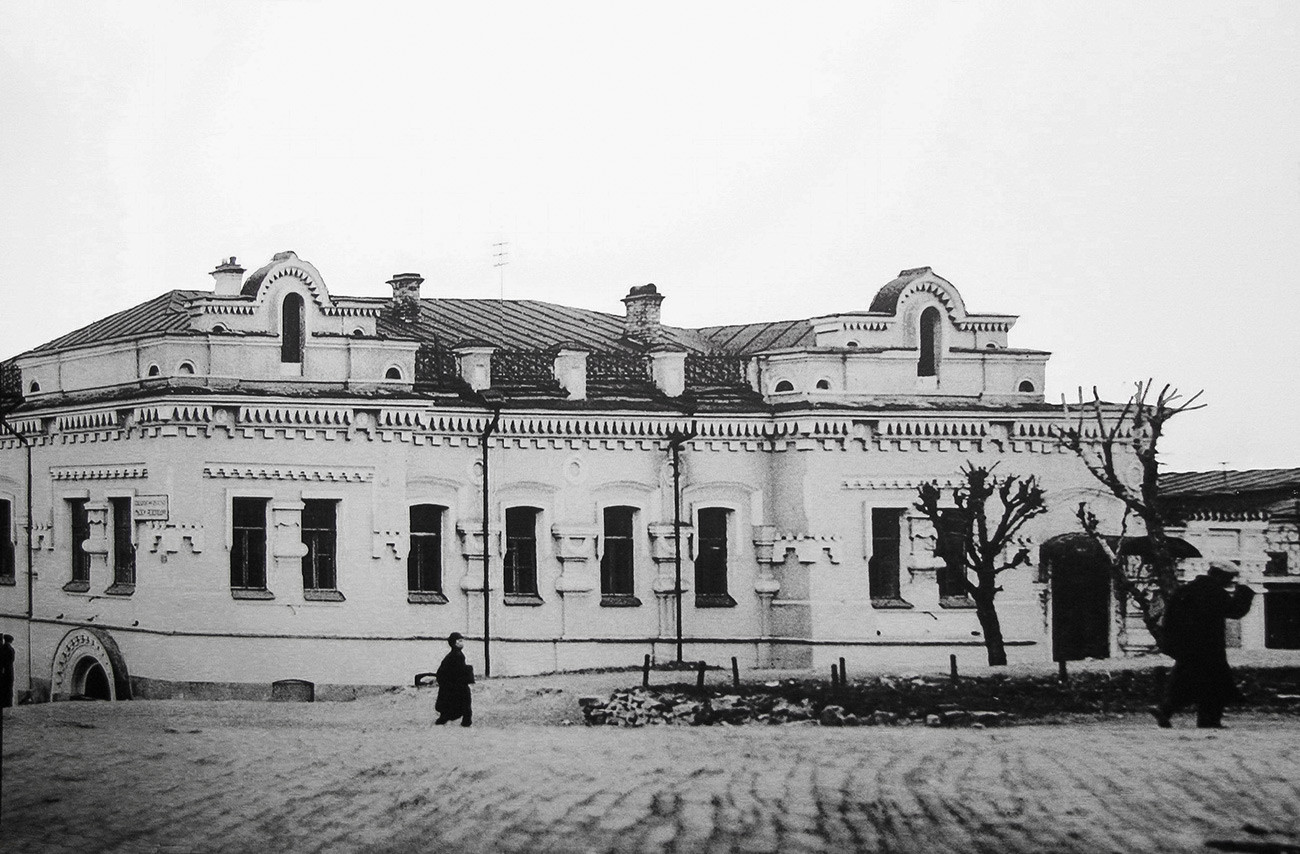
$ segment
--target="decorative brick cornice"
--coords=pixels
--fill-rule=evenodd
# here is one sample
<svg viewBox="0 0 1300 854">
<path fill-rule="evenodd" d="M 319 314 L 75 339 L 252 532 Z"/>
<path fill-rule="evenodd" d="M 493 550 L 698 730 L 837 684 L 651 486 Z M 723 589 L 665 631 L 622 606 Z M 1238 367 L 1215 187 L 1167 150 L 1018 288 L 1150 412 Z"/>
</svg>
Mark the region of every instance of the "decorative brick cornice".
<svg viewBox="0 0 1300 854">
<path fill-rule="evenodd" d="M 51 467 L 50 476 L 53 481 L 102 480 L 123 479 L 142 479 L 148 477 L 148 469 L 146 464 L 142 462 L 117 465 L 59 466 Z"/>
<path fill-rule="evenodd" d="M 263 465 L 240 463 L 206 463 L 203 470 L 205 477 L 220 479 L 250 479 L 292 481 L 307 481 L 341 483 L 362 483 L 374 481 L 374 470 L 370 468 L 356 468 L 311 466 Z"/>
<path fill-rule="evenodd" d="M 952 477 L 940 478 L 924 476 L 903 476 L 901 477 L 857 478 L 845 479 L 842 484 L 842 488 L 848 490 L 907 490 L 914 491 L 923 483 L 937 482 L 941 489 L 951 489 L 963 485 L 964 479 Z"/>
</svg>

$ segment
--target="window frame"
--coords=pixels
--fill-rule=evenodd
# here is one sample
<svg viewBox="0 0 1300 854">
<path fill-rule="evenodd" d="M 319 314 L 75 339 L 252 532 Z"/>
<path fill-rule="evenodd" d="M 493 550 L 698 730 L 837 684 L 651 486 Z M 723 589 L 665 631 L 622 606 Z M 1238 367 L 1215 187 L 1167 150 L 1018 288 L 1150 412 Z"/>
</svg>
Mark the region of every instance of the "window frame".
<svg viewBox="0 0 1300 854">
<path fill-rule="evenodd" d="M 298 291 L 290 291 L 280 299 L 280 328 L 281 344 L 280 363 L 285 364 L 303 364 L 306 335 L 306 301 Z M 294 301 L 294 306 L 290 308 L 290 301 Z M 292 329 L 290 322 L 293 318 Z"/>
<path fill-rule="evenodd" d="M 708 504 L 694 508 L 695 534 L 693 566 L 694 576 L 695 608 L 733 607 L 738 603 L 729 593 L 729 573 L 732 549 L 735 508 L 723 505 Z M 705 519 L 720 519 L 721 537 L 706 531 L 714 523 L 705 524 Z M 720 542 L 720 549 L 713 545 Z"/>
<path fill-rule="evenodd" d="M 110 595 L 129 595 L 133 593 L 136 584 L 137 558 L 134 523 L 132 516 L 133 506 L 133 495 L 109 495 L 108 500 L 108 525 L 110 540 L 108 553 L 111 563 L 112 583 L 104 592 Z"/>
<path fill-rule="evenodd" d="M 65 499 L 69 513 L 67 529 L 70 535 L 70 580 L 62 587 L 66 592 L 88 592 L 90 584 L 91 556 L 84 546 L 90 535 L 88 497 L 70 497 Z"/>
<path fill-rule="evenodd" d="M 417 604 L 446 604 L 444 572 L 444 535 L 447 507 L 433 502 L 422 501 L 408 505 L 407 590 L 408 603 Z M 417 530 L 416 517 L 417 508 L 431 508 L 434 531 Z M 434 565 L 430 574 L 423 559 L 431 560 Z M 434 584 L 426 586 L 425 582 L 431 573 Z"/>
<path fill-rule="evenodd" d="M 917 373 L 918 377 L 937 377 L 942 351 L 942 313 L 939 308 L 933 305 L 929 305 L 921 310 L 918 320 L 918 350 Z"/>
<path fill-rule="evenodd" d="M 273 598 L 273 594 L 268 590 L 271 498 L 263 495 L 230 495 L 228 501 L 229 522 L 227 529 L 230 539 L 228 543 L 229 553 L 229 580 L 232 597 L 238 599 L 264 599 Z M 249 553 L 247 547 L 253 543 L 257 532 L 260 532 L 260 585 L 236 584 L 237 563 L 243 562 L 243 581 L 257 580 L 249 577 L 251 564 L 246 563 Z M 252 518 L 251 505 L 245 502 L 256 502 L 260 504 L 261 514 L 261 526 L 239 525 L 239 504 L 249 508 L 249 518 Z"/>
<path fill-rule="evenodd" d="M 901 574 L 905 565 L 904 549 L 905 535 L 903 525 L 907 518 L 908 508 L 895 505 L 867 505 L 865 509 L 868 596 L 874 609 L 909 609 L 914 607 L 901 597 Z M 878 553 L 889 542 L 895 543 L 892 572 L 881 566 L 882 559 L 887 556 Z M 895 518 L 896 538 L 884 535 L 889 527 L 883 514 L 889 514 Z"/>
<path fill-rule="evenodd" d="M 301 557 L 301 568 L 304 599 L 308 601 L 340 601 L 344 599 L 338 587 L 339 562 L 338 557 L 338 525 L 340 501 L 333 498 L 303 497 L 299 527 L 301 540 L 307 552 Z"/>
<path fill-rule="evenodd" d="M 637 533 L 640 508 L 632 505 L 616 504 L 601 507 L 600 604 L 604 607 L 639 607 L 643 603 L 636 595 L 636 555 Z M 611 513 L 626 514 L 619 522 L 626 521 L 626 526 L 618 525 L 616 533 L 611 530 Z"/>
<path fill-rule="evenodd" d="M 504 548 L 502 558 L 502 588 L 506 604 L 542 604 L 538 586 L 538 530 L 543 509 L 532 505 L 513 505 L 504 508 L 502 530 Z M 526 510 L 532 525 L 525 526 L 519 521 Z M 531 534 L 525 535 L 524 527 L 530 528 Z M 528 559 L 521 564 L 521 558 Z"/>
<path fill-rule="evenodd" d="M 17 566 L 16 557 L 16 533 L 13 509 L 15 504 L 13 498 L 8 495 L 0 495 L 0 530 L 0 586 L 11 586 L 16 585 Z"/>
</svg>

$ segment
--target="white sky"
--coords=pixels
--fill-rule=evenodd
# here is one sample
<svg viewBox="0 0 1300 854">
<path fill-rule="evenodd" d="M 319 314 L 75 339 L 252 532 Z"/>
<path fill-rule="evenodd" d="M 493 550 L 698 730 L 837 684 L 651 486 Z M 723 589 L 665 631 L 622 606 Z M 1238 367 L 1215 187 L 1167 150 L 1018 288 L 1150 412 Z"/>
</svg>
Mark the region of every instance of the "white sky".
<svg viewBox="0 0 1300 854">
<path fill-rule="evenodd" d="M 511 242 L 504 293 L 620 313 L 627 287 L 654 281 L 665 294 L 664 322 L 686 326 L 784 319 L 862 308 L 901 269 L 928 265 L 959 287 L 971 311 L 1020 314 L 1011 345 L 1050 350 L 1048 399 L 1096 384 L 1109 399 L 1126 398 L 1133 380 L 1149 377 L 1204 394 L 1208 409 L 1176 418 L 1164 446 L 1167 469 L 1300 466 L 1295 442 L 1300 250 L 1300 2 L 759 4 L 689 3 L 33 3 L 5 0 L 0 22 L 0 356 L 11 355 L 172 288 L 209 288 L 217 260 L 235 254 L 250 271 L 286 248 L 317 265 L 335 294 L 384 295 L 392 272 L 423 272 L 425 296 L 497 297 L 491 243 Z"/>
</svg>

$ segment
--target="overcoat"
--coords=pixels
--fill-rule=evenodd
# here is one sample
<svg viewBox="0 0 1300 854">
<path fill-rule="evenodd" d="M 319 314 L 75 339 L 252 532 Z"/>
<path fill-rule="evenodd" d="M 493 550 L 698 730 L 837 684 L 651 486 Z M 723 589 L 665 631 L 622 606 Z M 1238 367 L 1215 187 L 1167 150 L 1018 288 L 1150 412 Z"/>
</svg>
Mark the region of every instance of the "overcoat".
<svg viewBox="0 0 1300 854">
<path fill-rule="evenodd" d="M 469 686 L 472 682 L 472 674 L 461 649 L 452 648 L 443 659 L 435 675 L 439 686 L 435 709 L 441 717 L 448 719 L 457 719 L 471 712 L 471 695 Z"/>
<path fill-rule="evenodd" d="M 1250 588 L 1241 586 L 1229 593 L 1217 579 L 1202 574 L 1174 593 L 1170 600 L 1164 620 L 1167 650 L 1175 660 L 1168 697 L 1174 705 L 1196 702 L 1226 703 L 1240 700 L 1240 694 L 1233 680 L 1226 653 L 1225 620 L 1242 618 L 1249 610 L 1255 593 Z"/>
</svg>

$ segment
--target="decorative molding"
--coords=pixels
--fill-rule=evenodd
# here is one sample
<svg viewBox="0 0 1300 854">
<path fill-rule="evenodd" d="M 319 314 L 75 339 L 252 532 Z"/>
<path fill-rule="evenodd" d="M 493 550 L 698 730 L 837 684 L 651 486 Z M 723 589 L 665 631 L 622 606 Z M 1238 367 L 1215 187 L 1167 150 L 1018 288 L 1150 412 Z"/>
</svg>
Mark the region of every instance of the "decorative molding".
<svg viewBox="0 0 1300 854">
<path fill-rule="evenodd" d="M 923 483 L 937 482 L 940 489 L 951 489 L 961 486 L 964 482 L 963 478 L 949 477 L 905 476 L 901 477 L 863 478 L 850 478 L 843 481 L 842 488 L 848 490 L 907 490 L 914 491 Z"/>
<path fill-rule="evenodd" d="M 989 436 L 989 424 L 983 421 L 961 421 L 912 419 L 904 421 L 900 420 L 883 420 L 878 422 L 877 435 L 888 438 L 940 438 L 973 439 Z"/>
<path fill-rule="evenodd" d="M 101 480 L 126 479 L 142 479 L 148 477 L 148 468 L 144 462 L 130 463 L 111 466 L 54 466 L 50 468 L 50 476 L 53 481 Z"/>
<path fill-rule="evenodd" d="M 222 479 L 248 479 L 345 483 L 368 483 L 374 480 L 374 470 L 370 468 L 359 468 L 265 465 L 241 463 L 206 463 L 203 470 L 204 477 Z"/>
<path fill-rule="evenodd" d="M 314 427 L 345 426 L 353 422 L 354 410 L 350 408 L 332 407 L 311 407 L 241 406 L 238 413 L 237 423 L 244 425 L 252 425 L 282 427 Z"/>
<path fill-rule="evenodd" d="M 811 564 L 819 561 L 823 550 L 830 564 L 841 564 L 839 553 L 843 543 L 838 535 L 818 536 L 806 534 L 779 534 L 773 544 L 773 562 L 782 563 L 787 553 L 793 551 L 798 562 L 802 564 Z"/>
<path fill-rule="evenodd" d="M 114 409 L 88 412 L 60 414 L 56 420 L 56 429 L 68 432 L 109 429 L 119 426 L 118 414 Z"/>
</svg>

